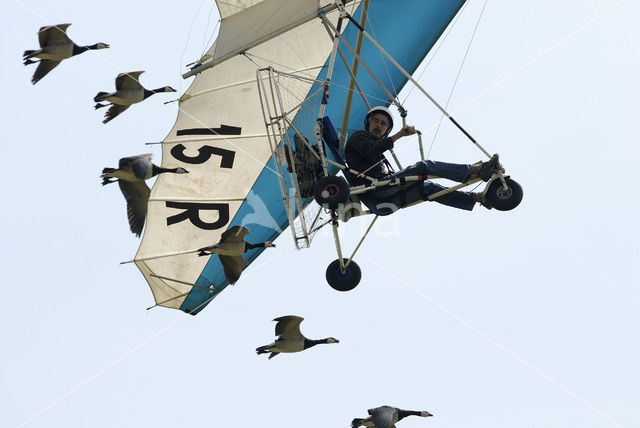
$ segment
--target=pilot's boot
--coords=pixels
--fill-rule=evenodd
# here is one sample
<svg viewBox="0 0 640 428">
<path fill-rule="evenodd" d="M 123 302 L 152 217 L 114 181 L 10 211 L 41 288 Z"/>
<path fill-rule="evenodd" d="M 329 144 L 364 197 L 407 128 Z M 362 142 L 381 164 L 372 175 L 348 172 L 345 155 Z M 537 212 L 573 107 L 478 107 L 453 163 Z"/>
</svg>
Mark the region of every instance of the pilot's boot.
<svg viewBox="0 0 640 428">
<path fill-rule="evenodd" d="M 473 164 L 470 175 L 468 180 L 479 178 L 486 182 L 490 180 L 494 172 L 500 169 L 504 173 L 504 170 L 499 162 L 499 158 L 498 154 L 494 154 L 490 160 L 485 162 L 478 162 Z"/>
<path fill-rule="evenodd" d="M 481 204 L 481 205 L 489 210 L 493 208 L 492 204 L 487 200 L 486 195 L 482 192 L 476 192 L 478 193 L 473 193 L 474 202 Z"/>
</svg>

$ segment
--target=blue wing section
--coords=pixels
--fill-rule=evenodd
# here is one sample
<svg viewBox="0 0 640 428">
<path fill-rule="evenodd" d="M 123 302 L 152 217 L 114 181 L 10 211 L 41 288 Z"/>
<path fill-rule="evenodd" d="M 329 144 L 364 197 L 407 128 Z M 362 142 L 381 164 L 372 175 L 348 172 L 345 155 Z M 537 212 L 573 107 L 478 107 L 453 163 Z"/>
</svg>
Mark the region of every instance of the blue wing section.
<svg viewBox="0 0 640 428">
<path fill-rule="evenodd" d="M 374 27 L 376 40 L 409 72 L 413 73 L 466 0 L 442 0 L 435 2 L 420 0 L 404 0 L 400 2 L 392 1 L 372 1 L 369 7 L 368 22 Z M 228 226 L 243 225 L 252 230 L 246 239 L 250 242 L 273 240 L 288 227 L 288 221 L 275 172 L 274 159 L 270 159 L 256 181 L 249 194 Z M 212 256 L 195 284 L 205 287 L 215 284 L 213 289 L 193 288 L 179 309 L 194 315 L 200 311 L 228 285 L 218 257 Z M 392 65 L 384 61 L 381 54 L 372 44 L 364 42 L 360 56 L 391 92 L 400 90 L 407 82 L 406 77 Z M 325 113 L 335 125 L 341 123 L 350 76 L 340 59 L 336 59 L 329 101 Z M 372 106 L 383 104 L 378 100 L 387 98 L 385 93 L 365 70 L 359 69 L 358 81 Z M 353 130 L 362 128 L 367 107 L 359 97 L 354 96 L 347 128 Z M 293 123 L 304 135 L 311 136 L 316 118 L 301 109 Z M 353 25 L 349 25 L 342 35 L 354 47 L 358 31 Z M 257 248 L 244 254 L 248 265 L 260 255 L 264 248 Z M 347 49 L 342 49 L 348 63 L 352 63 L 352 56 Z M 328 60 L 318 78 L 324 80 L 328 67 Z M 360 7 L 353 16 L 359 21 Z M 314 85 L 309 93 L 319 89 Z"/>
</svg>

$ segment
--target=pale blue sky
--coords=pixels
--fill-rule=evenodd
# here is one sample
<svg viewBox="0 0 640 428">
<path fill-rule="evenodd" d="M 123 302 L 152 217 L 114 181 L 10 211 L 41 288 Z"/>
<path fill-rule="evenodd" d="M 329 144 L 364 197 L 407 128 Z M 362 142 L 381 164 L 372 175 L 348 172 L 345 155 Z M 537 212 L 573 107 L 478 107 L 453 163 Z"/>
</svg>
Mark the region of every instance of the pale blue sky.
<svg viewBox="0 0 640 428">
<path fill-rule="evenodd" d="M 143 143 L 162 140 L 172 126 L 178 107 L 169 94 L 154 96 L 105 126 L 91 101 L 96 92 L 111 89 L 116 73 L 147 69 L 140 81 L 149 88 L 171 85 L 182 93 L 189 85 L 179 75 L 208 45 L 207 21 L 214 2 L 111 2 L 10 0 L 2 3 L 4 69 L 0 120 L 5 131 L 2 169 L 4 202 L 0 217 L 3 303 L 0 312 L 0 427 L 347 427 L 354 417 L 365 417 L 367 408 L 387 404 L 434 413 L 434 419 L 407 418 L 401 427 L 640 427 L 639 276 L 638 129 L 640 8 L 635 1 L 489 1 L 448 109 L 491 152 L 499 152 L 507 171 L 524 186 L 525 199 L 515 212 L 502 213 L 478 208 L 470 214 L 434 204 L 422 204 L 380 221 L 356 258 L 364 273 L 361 285 L 344 295 L 330 289 L 324 279 L 325 266 L 336 257 L 329 231 L 319 233 L 310 250 L 296 251 L 288 231 L 245 272 L 236 286 L 228 288 L 197 317 L 162 308 L 145 311 L 154 302 L 144 279 L 134 266 L 118 264 L 133 257 L 139 242 L 128 230 L 123 199 L 116 186 L 100 187 L 99 172 L 125 156 L 159 150 Z M 112 49 L 88 53 L 64 62 L 34 87 L 29 83 L 34 68 L 21 65 L 22 51 L 36 48 L 39 26 L 73 22 L 67 33 L 79 44 L 110 43 Z M 440 101 L 446 102 L 483 1 L 473 0 L 420 82 Z M 270 361 L 255 355 L 254 349 L 273 340 L 273 318 L 287 314 L 302 315 L 302 332 L 312 338 L 337 337 L 341 344 L 320 346 L 300 354 L 281 355 Z M 483 156 L 461 134 L 444 124 L 431 151 L 431 159 L 473 163 Z M 407 101 L 409 121 L 424 131 L 429 146 L 439 115 L 415 90 Z M 418 159 L 415 140 L 403 139 L 396 150 L 405 164 Z M 340 228 L 352 244 L 366 224 L 357 219 Z M 212 31 L 218 16 L 214 9 L 208 27 Z"/>
</svg>

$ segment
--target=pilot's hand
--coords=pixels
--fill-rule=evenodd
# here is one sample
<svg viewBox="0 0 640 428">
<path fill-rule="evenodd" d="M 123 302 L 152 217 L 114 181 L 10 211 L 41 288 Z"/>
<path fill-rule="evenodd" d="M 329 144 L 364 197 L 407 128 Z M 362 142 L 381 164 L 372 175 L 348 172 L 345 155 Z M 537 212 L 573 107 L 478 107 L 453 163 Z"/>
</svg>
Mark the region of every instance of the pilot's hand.
<svg viewBox="0 0 640 428">
<path fill-rule="evenodd" d="M 393 142 L 397 141 L 400 138 L 407 136 L 412 135 L 418 132 L 415 128 L 414 126 L 408 125 L 399 130 L 396 134 L 392 135 L 391 138 Z"/>
<path fill-rule="evenodd" d="M 416 131 L 414 126 L 408 125 L 402 129 L 403 135 L 403 136 L 407 136 L 415 134 L 418 131 Z"/>
</svg>

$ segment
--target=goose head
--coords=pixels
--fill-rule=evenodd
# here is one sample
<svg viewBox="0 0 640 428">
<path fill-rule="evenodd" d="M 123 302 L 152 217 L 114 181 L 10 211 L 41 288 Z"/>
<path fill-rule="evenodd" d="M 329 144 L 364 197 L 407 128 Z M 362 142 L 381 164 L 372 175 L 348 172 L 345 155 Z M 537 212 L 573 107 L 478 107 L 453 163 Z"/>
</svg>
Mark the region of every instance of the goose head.
<svg viewBox="0 0 640 428">
<path fill-rule="evenodd" d="M 276 247 L 276 245 L 270 241 L 265 241 L 264 244 L 265 249 L 267 247 Z"/>
<path fill-rule="evenodd" d="M 339 343 L 339 340 L 336 339 L 332 337 L 330 337 L 326 339 L 326 343 L 328 344 Z"/>
<path fill-rule="evenodd" d="M 431 417 L 434 416 L 430 413 L 426 411 L 420 411 L 420 416 L 425 417 Z"/>
<path fill-rule="evenodd" d="M 105 43 L 99 42 L 95 44 L 90 46 L 90 48 L 97 50 L 98 49 L 103 49 L 110 48 L 110 45 Z"/>
<path fill-rule="evenodd" d="M 190 173 L 186 169 L 181 167 L 177 167 L 175 170 L 175 173 L 180 174 Z"/>
</svg>

